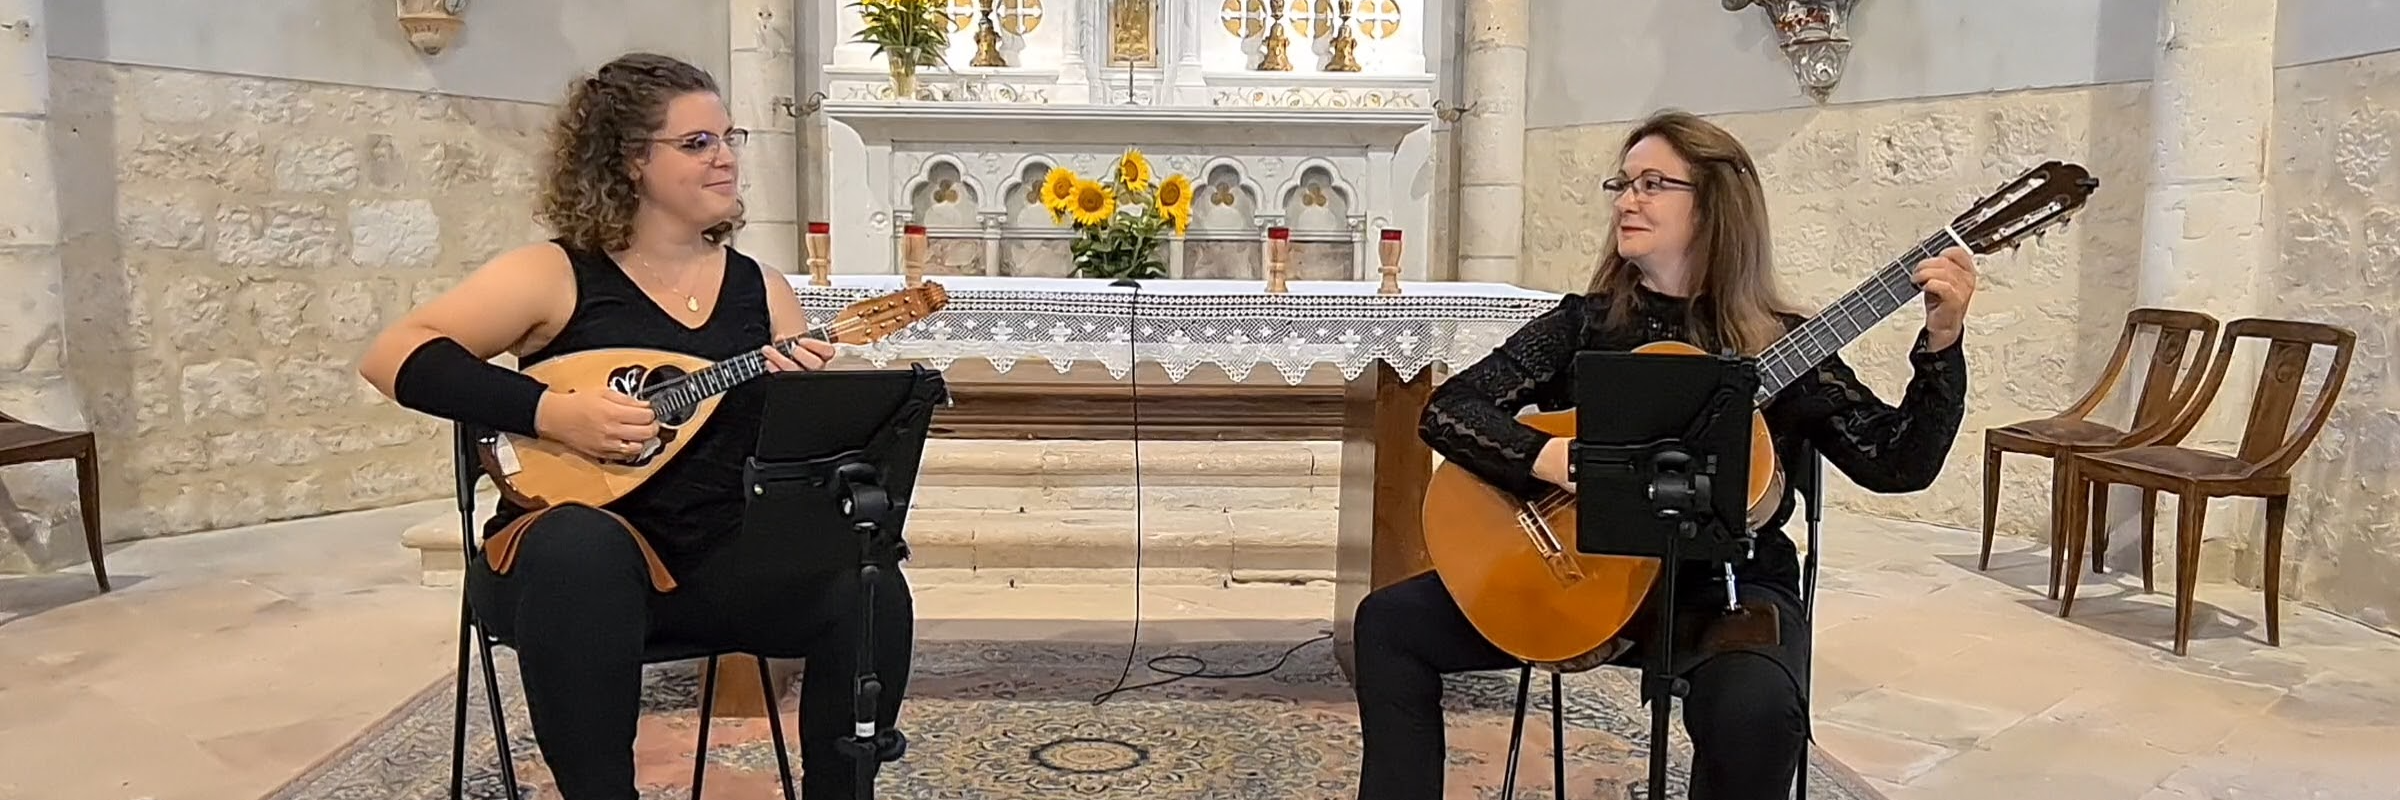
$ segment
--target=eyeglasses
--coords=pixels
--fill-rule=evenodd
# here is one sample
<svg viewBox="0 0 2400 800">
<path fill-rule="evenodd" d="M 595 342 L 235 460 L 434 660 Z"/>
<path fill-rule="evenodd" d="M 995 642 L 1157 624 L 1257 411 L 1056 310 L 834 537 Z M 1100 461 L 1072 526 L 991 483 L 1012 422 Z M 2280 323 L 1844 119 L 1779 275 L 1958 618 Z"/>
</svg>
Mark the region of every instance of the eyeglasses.
<svg viewBox="0 0 2400 800">
<path fill-rule="evenodd" d="M 665 138 L 654 138 L 649 141 L 671 145 L 687 155 L 697 156 L 711 152 L 721 143 L 730 151 L 740 148 L 747 140 L 749 132 L 746 128 L 730 128 L 722 134 L 704 131 L 681 137 Z"/>
<path fill-rule="evenodd" d="M 1653 173 L 1647 173 L 1631 180 L 1622 176 L 1611 177 L 1602 183 L 1602 188 L 1611 193 L 1620 195 L 1629 188 L 1634 189 L 1638 195 L 1645 198 L 1652 197 L 1671 188 L 1688 190 L 1697 188 L 1694 183 Z"/>
</svg>

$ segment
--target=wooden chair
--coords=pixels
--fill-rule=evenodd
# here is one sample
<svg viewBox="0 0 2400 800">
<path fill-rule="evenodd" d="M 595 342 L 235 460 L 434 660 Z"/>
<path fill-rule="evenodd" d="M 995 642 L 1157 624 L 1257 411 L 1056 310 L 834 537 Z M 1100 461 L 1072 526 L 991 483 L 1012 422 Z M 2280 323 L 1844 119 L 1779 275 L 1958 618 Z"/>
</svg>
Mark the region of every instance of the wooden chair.
<svg viewBox="0 0 2400 800">
<path fill-rule="evenodd" d="M 2202 528 L 2208 500 L 2220 497 L 2260 497 L 2265 503 L 2264 593 L 2268 644 L 2279 645 L 2279 599 L 2280 565 L 2291 467 L 2321 432 L 2340 393 L 2354 350 L 2355 334 L 2346 328 L 2316 323 L 2252 318 L 2228 323 L 2198 400 L 2182 411 L 2156 445 L 2073 456 L 2076 479 L 2066 506 L 2076 512 L 2071 530 L 2102 529 L 2106 523 L 2106 484 L 2125 484 L 2142 487 L 2146 500 L 2163 491 L 2177 494 L 2175 655 L 2187 654 Z M 2229 455 L 2165 444 L 2180 441 L 2205 416 L 2222 382 L 2237 343 L 2251 337 L 2269 342 L 2236 455 Z M 2301 380 L 2316 345 L 2333 347 L 2333 356 L 2311 410 L 2296 431 L 2290 426 Z M 2059 615 L 2070 613 L 2077 581 L 2083 536 L 2069 536 L 2066 577 Z M 2144 565 L 2151 560 L 2150 514 L 2144 514 Z"/>
<path fill-rule="evenodd" d="M 2214 317 L 2198 312 L 2141 307 L 2128 313 L 2119 339 L 2097 382 L 2071 407 L 2056 415 L 1987 429 L 1984 450 L 1984 509 L 1979 570 L 1988 570 L 1993 545 L 2003 454 L 2018 453 L 2050 459 L 2053 469 L 2050 560 L 2048 597 L 2059 597 L 2065 541 L 2071 529 L 2064 499 L 2073 483 L 2071 454 L 2155 443 L 2197 393 L 2205 372 L 2205 359 L 2218 335 L 2220 323 Z M 2156 329 L 2155 345 L 2138 391 L 2128 431 L 2087 419 L 2113 391 L 2126 367 L 2136 339 L 2144 329 Z M 2100 572 L 2105 541 L 2094 552 L 2093 569 Z"/>
<path fill-rule="evenodd" d="M 78 505 L 83 524 L 90 562 L 99 588 L 104 594 L 111 589 L 105 566 L 100 523 L 98 515 L 96 443 L 92 433 L 59 431 L 21 421 L 0 412 L 0 466 L 71 459 L 75 462 L 78 482 Z"/>
</svg>

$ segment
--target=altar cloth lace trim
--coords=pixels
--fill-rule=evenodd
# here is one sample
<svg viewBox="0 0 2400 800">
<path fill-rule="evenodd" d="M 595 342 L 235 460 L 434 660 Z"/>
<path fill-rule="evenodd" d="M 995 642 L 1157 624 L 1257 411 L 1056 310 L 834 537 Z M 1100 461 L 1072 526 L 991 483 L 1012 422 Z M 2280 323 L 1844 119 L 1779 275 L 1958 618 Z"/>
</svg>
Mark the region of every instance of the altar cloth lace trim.
<svg viewBox="0 0 2400 800">
<path fill-rule="evenodd" d="M 941 370 L 963 359 L 981 359 L 1005 373 L 1022 360 L 1042 360 L 1064 375 L 1078 363 L 1096 363 L 1121 380 L 1137 360 L 1158 365 L 1177 383 L 1201 365 L 1210 363 L 1238 381 L 1263 364 L 1295 386 L 1317 365 L 1330 365 L 1352 380 L 1377 361 L 1408 377 L 1438 363 L 1453 372 L 1487 355 L 1522 325 L 1559 304 L 1559 295 L 1504 284 L 1404 281 L 1401 295 L 1377 295 L 1377 281 L 1289 281 L 1287 294 L 1267 294 L 1261 280 L 1150 280 L 1135 288 L 1111 286 L 1106 280 L 969 276 L 928 277 L 945 288 L 950 303 L 941 311 L 876 343 L 842 348 L 880 368 L 897 361 L 921 362 Z M 902 288 L 898 275 L 835 276 L 833 286 L 809 286 L 805 274 L 790 279 L 812 322 L 822 324 L 847 305 Z"/>
</svg>

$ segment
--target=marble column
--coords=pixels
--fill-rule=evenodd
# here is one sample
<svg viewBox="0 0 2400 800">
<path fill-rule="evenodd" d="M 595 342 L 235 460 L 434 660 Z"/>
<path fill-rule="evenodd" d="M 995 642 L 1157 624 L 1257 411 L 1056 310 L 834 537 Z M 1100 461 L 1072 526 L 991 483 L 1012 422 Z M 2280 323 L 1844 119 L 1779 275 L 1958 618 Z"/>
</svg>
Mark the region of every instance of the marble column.
<svg viewBox="0 0 2400 800">
<path fill-rule="evenodd" d="M 50 82 L 43 0 L 0 0 L 0 166 L 0 238 L 0 412 L 24 421 L 60 429 L 83 430 L 90 427 L 81 398 L 66 369 L 64 279 L 57 184 L 49 136 Z M 82 558 L 75 476 L 71 461 L 0 469 L 0 555 L 0 571 L 27 566 L 46 568 Z"/>
<path fill-rule="evenodd" d="M 1461 116 L 1457 123 L 1459 172 L 1458 209 L 1458 281 L 1514 283 L 1519 280 L 1522 243 L 1525 117 L 1529 26 L 1528 0 L 1466 0 Z"/>
<path fill-rule="evenodd" d="M 741 155 L 742 193 L 747 223 L 738 238 L 738 246 L 763 263 L 789 274 L 804 271 L 800 201 L 802 146 L 795 104 L 800 102 L 795 55 L 798 10 L 792 0 L 730 0 L 730 74 L 726 81 L 734 122 L 751 130 L 750 140 Z"/>
</svg>

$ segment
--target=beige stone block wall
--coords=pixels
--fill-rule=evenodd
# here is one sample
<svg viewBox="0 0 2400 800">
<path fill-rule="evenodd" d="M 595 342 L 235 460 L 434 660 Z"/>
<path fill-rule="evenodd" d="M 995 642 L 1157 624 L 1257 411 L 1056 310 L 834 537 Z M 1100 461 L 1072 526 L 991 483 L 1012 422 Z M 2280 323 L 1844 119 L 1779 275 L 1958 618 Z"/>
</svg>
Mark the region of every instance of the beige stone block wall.
<svg viewBox="0 0 2400 800">
<path fill-rule="evenodd" d="M 446 288 L 490 255 L 539 236 L 529 205 L 548 112 L 542 105 L 54 59 L 53 137 L 59 162 L 68 322 L 67 359 L 100 437 L 105 523 L 114 540 L 388 505 L 446 494 L 447 428 L 383 400 L 353 370 L 367 339 L 406 309 Z"/>
<path fill-rule="evenodd" d="M 2252 287 L 2264 315 L 2344 325 L 2359 336 L 2354 363 L 2327 429 L 2295 468 L 2282 575 L 2283 593 L 2389 629 L 2400 606 L 2400 453 L 2400 369 L 2393 360 L 2400 333 L 2400 155 L 2400 52 L 2276 70 L 2275 124 L 2269 150 L 2271 226 L 2280 254 Z M 2264 552 L 2259 523 L 2239 525 L 2229 547 L 2231 572 L 2244 584 L 2261 585 Z M 2238 413 L 2246 408 L 2256 367 L 2229 379 L 2219 401 Z M 2258 501 L 2212 503 L 2210 515 L 2260 516 Z M 2322 351 L 2303 385 L 2302 404 L 2310 403 L 2326 356 Z"/>
<path fill-rule="evenodd" d="M 2132 84 L 1712 116 L 1744 141 L 1760 164 L 1770 199 L 1775 250 L 1787 298 L 1811 311 L 1832 301 L 2024 168 L 2050 158 L 2084 163 L 2103 185 L 2076 223 L 2018 251 L 1983 257 L 1981 283 L 1965 343 L 1972 372 L 1968 413 L 1941 478 L 1925 493 L 1874 496 L 1829 471 L 1829 501 L 1849 511 L 1970 528 L 1981 527 L 1982 429 L 2055 412 L 2068 406 L 2099 373 L 2132 297 L 2138 268 L 2149 133 L 2146 85 Z M 1598 184 L 1614 171 L 1622 137 L 1632 123 L 1535 130 L 1527 140 L 1527 199 L 1526 276 L 1529 286 L 1579 292 L 1588 280 L 1605 236 L 1610 198 Z M 1842 355 L 1887 402 L 1899 402 L 1911 373 L 1904 354 L 1923 320 L 1921 305 L 1911 304 L 1848 348 Z M 2047 464 L 2020 457 L 2006 462 L 1999 526 L 2008 536 L 2044 538 L 2049 516 Z"/>
</svg>

